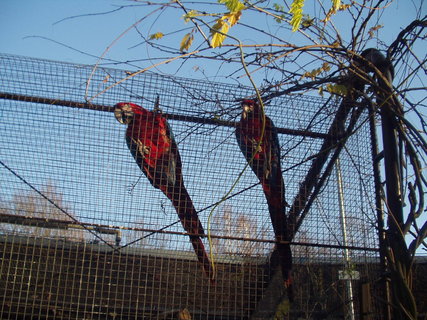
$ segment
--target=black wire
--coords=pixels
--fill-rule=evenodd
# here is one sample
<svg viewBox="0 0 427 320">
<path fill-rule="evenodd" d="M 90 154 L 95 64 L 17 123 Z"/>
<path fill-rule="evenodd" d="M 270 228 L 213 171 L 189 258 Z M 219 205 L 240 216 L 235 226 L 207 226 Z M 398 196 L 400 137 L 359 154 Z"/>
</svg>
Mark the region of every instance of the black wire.
<svg viewBox="0 0 427 320">
<path fill-rule="evenodd" d="M 52 200 L 47 196 L 40 191 L 11 168 L 4 163 L 4 162 L 0 160 L 0 164 L 16 177 L 38 194 L 47 201 L 71 219 L 77 224 L 81 226 L 87 231 L 91 233 L 97 238 L 104 243 L 114 250 L 116 251 L 116 249 L 112 245 L 107 242 L 95 232 L 92 230 L 86 227 L 83 223 L 79 221 L 71 214 L 70 214 L 65 210 L 58 205 Z"/>
</svg>

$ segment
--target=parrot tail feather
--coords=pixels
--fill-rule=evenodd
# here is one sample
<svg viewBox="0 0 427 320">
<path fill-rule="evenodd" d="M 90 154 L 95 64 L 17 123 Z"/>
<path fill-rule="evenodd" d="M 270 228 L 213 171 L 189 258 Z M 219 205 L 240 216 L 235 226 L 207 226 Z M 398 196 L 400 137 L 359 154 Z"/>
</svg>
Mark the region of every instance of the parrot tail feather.
<svg viewBox="0 0 427 320">
<path fill-rule="evenodd" d="M 214 278 L 214 272 L 202 241 L 199 235 L 205 235 L 204 229 L 191 199 L 185 187 L 181 184 L 179 187 L 179 193 L 165 193 L 171 200 L 175 208 L 183 227 L 190 235 L 190 240 L 199 261 L 210 281 L 213 285 L 215 283 Z"/>
</svg>

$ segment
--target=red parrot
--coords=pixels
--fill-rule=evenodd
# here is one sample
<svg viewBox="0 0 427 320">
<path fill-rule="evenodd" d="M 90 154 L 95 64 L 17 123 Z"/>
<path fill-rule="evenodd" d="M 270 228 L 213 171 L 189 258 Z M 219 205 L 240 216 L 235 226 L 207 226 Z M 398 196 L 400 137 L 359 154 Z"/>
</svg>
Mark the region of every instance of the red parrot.
<svg viewBox="0 0 427 320">
<path fill-rule="evenodd" d="M 276 241 L 288 241 L 287 230 L 286 202 L 285 197 L 285 189 L 284 182 L 281 170 L 280 157 L 280 148 L 277 130 L 269 117 L 265 116 L 265 121 L 264 132 L 261 140 L 263 124 L 263 116 L 261 108 L 257 102 L 253 100 L 243 100 L 241 104 L 243 110 L 240 121 L 237 126 L 236 131 L 236 135 L 237 141 L 242 152 L 249 164 L 261 183 L 267 202 L 271 220 L 275 235 Z M 285 286 L 288 290 L 288 296 L 291 301 L 293 299 L 292 284 L 290 272 L 292 267 L 292 252 L 289 244 L 278 243 L 277 248 L 279 254 L 281 267 Z"/>
<path fill-rule="evenodd" d="M 114 111 L 115 117 L 120 123 L 128 125 L 126 133 L 126 141 L 129 149 L 136 162 L 142 171 L 154 187 L 161 190 L 171 201 L 185 230 L 190 234 L 189 237 L 197 257 L 209 279 L 213 282 L 213 272 L 206 251 L 199 235 L 205 235 L 204 230 L 192 201 L 184 185 L 181 158 L 171 130 L 166 119 L 159 111 L 157 100 L 155 110 L 151 112 L 133 103 L 116 103 Z"/>
</svg>

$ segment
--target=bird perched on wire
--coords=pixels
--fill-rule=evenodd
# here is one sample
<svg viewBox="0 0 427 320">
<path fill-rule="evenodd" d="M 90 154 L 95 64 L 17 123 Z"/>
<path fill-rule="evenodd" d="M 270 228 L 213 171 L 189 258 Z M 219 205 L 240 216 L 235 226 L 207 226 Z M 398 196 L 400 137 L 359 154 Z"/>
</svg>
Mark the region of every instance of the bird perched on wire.
<svg viewBox="0 0 427 320">
<path fill-rule="evenodd" d="M 285 186 L 281 170 L 280 157 L 280 148 L 277 130 L 270 118 L 266 116 L 258 103 L 253 100 L 243 100 L 241 103 L 242 109 L 241 118 L 236 129 L 236 136 L 238 144 L 249 165 L 260 181 L 266 198 L 274 232 L 277 241 L 288 241 L 286 208 L 288 205 L 285 199 Z M 292 267 L 292 255 L 289 243 L 277 243 L 277 250 L 279 255 L 284 284 L 288 291 L 288 296 L 291 301 L 293 298 L 292 283 L 290 274 Z"/>
<path fill-rule="evenodd" d="M 133 103 L 123 102 L 115 104 L 114 112 L 116 119 L 122 124 L 128 125 L 125 136 L 127 145 L 131 153 L 139 167 L 154 187 L 161 190 L 171 201 L 175 209 L 184 228 L 189 235 L 190 240 L 198 259 L 209 279 L 213 282 L 213 274 L 209 260 L 202 241 L 199 235 L 205 235 L 204 230 L 192 201 L 184 185 L 181 158 L 170 127 L 166 119 L 162 114 L 159 108 L 159 99 L 158 97 L 153 111 L 149 111 L 140 106 Z"/>
</svg>

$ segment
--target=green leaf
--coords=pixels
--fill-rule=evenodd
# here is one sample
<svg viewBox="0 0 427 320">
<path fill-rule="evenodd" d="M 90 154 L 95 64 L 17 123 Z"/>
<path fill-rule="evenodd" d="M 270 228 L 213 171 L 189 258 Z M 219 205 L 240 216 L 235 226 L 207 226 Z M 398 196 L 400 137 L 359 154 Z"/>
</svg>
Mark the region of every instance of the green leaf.
<svg viewBox="0 0 427 320">
<path fill-rule="evenodd" d="M 219 3 L 225 4 L 225 5 L 230 12 L 237 12 L 243 10 L 245 7 L 245 5 L 238 0 L 218 0 Z"/>
<path fill-rule="evenodd" d="M 345 96 L 346 95 L 348 91 L 347 86 L 338 84 L 330 84 L 330 83 L 326 85 L 326 89 L 329 93 L 341 96 Z"/>
<path fill-rule="evenodd" d="M 273 7 L 276 11 L 284 12 L 284 6 L 282 5 L 277 4 L 279 3 L 275 3 L 274 2 Z"/>
<path fill-rule="evenodd" d="M 277 23 L 282 23 L 285 19 L 285 14 L 282 14 L 278 17 L 274 18 Z"/>
<path fill-rule="evenodd" d="M 274 18 L 277 23 L 281 23 L 286 20 L 285 19 L 286 15 L 285 14 L 285 9 L 283 5 L 280 5 L 276 3 L 274 3 L 273 6 L 274 10 L 275 10 L 280 13 L 281 11 L 281 14 L 275 14 L 276 17 Z"/>
<path fill-rule="evenodd" d="M 157 32 L 157 33 L 152 34 L 149 36 L 149 40 L 154 40 L 152 39 L 156 40 L 160 39 L 165 35 L 161 32 Z"/>
<path fill-rule="evenodd" d="M 291 6 L 289 13 L 291 13 L 292 17 L 290 23 L 292 27 L 292 31 L 294 32 L 298 30 L 300 26 L 302 18 L 303 18 L 303 11 L 304 1 L 306 0 L 294 0 Z"/>
<path fill-rule="evenodd" d="M 193 41 L 194 37 L 195 36 L 191 33 L 187 33 L 183 38 L 181 41 L 180 46 L 180 51 L 187 51 L 190 47 Z"/>
</svg>

